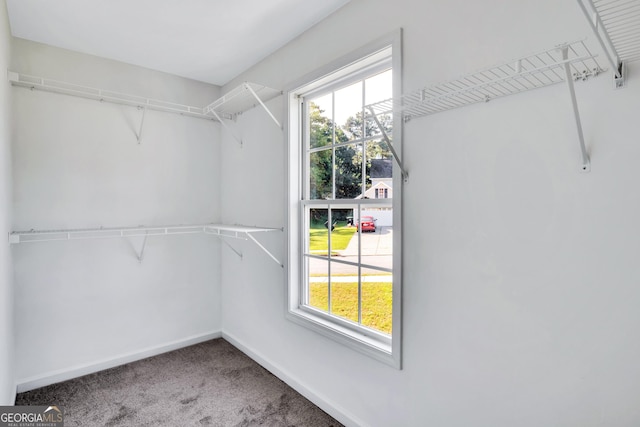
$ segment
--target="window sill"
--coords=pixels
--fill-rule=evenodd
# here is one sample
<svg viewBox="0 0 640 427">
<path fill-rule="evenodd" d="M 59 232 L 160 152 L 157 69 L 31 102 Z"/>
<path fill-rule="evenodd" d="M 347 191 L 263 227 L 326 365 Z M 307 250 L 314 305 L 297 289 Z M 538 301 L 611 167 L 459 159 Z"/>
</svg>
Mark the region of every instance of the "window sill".
<svg viewBox="0 0 640 427">
<path fill-rule="evenodd" d="M 320 316 L 313 313 L 312 310 L 307 310 L 300 308 L 295 309 L 288 309 L 287 318 L 295 323 L 312 330 L 345 346 L 366 355 L 395 368 L 400 369 L 400 365 L 399 358 L 392 355 L 392 346 L 377 339 L 346 327 L 342 326 L 335 322 L 329 321 Z"/>
</svg>

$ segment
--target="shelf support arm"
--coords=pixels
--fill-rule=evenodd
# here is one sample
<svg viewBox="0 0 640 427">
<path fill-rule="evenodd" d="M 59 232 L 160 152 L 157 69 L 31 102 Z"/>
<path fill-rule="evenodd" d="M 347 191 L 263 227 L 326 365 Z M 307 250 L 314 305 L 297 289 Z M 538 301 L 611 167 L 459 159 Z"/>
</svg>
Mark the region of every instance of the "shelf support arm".
<svg viewBox="0 0 640 427">
<path fill-rule="evenodd" d="M 230 127 L 228 126 L 216 112 L 216 111 L 212 109 L 208 110 L 213 114 L 218 121 L 231 135 L 242 147 L 243 143 L 241 139 L 237 137 Z"/>
<path fill-rule="evenodd" d="M 368 107 L 371 116 L 380 130 L 383 137 L 387 145 L 391 152 L 399 167 L 404 181 L 407 182 L 408 180 L 408 173 L 405 169 L 402 162 L 397 153 L 391 141 L 376 115 L 372 107 Z"/>
<path fill-rule="evenodd" d="M 137 140 L 138 144 L 141 144 L 141 139 L 142 141 L 144 123 L 146 115 L 147 109 L 146 105 L 145 107 L 142 108 L 143 110 L 142 116 L 140 124 L 139 131 L 137 135 Z"/>
<path fill-rule="evenodd" d="M 259 103 L 279 128 L 282 128 L 282 125 L 280 123 L 265 104 L 263 102 L 251 86 L 247 83 L 244 84 L 245 87 Z"/>
<path fill-rule="evenodd" d="M 223 238 L 219 239 L 237 255 L 242 259 L 243 258 L 243 254 L 239 251 L 237 250 L 229 243 Z"/>
<path fill-rule="evenodd" d="M 260 248 L 270 257 L 278 264 L 284 269 L 284 265 L 268 250 L 254 237 L 249 233 L 247 231 L 246 236 L 250 239 Z"/>
<path fill-rule="evenodd" d="M 580 147 L 582 159 L 582 164 L 581 168 L 583 172 L 590 172 L 590 160 L 585 145 L 583 131 L 581 123 L 575 91 L 572 73 L 571 72 L 570 64 L 565 62 L 564 67 L 566 80 L 571 100 Z M 562 58 L 566 61 L 568 57 L 568 47 L 566 46 L 561 47 Z"/>
<path fill-rule="evenodd" d="M 139 263 L 143 263 L 142 262 L 144 258 L 144 254 L 146 246 L 148 234 L 148 233 L 149 232 L 145 233 L 140 251 L 138 252 L 135 247 L 131 240 L 132 239 L 127 239 L 130 245 L 135 253 Z"/>
</svg>

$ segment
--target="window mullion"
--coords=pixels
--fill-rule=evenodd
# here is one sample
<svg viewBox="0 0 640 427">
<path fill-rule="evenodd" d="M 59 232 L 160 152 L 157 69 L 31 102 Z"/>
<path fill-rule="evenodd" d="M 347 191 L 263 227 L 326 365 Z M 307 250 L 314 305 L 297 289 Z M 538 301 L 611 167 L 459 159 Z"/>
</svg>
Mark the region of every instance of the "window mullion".
<svg viewBox="0 0 640 427">
<path fill-rule="evenodd" d="M 335 110 L 335 93 L 332 93 L 332 115 L 331 119 L 332 127 L 332 171 L 331 175 L 332 183 L 332 199 L 335 200 L 336 198 L 336 171 L 335 154 L 336 146 L 335 148 L 336 142 L 336 133 Z"/>
<path fill-rule="evenodd" d="M 306 259 L 301 261 L 301 265 L 302 277 L 300 278 L 299 299 L 301 304 L 309 304 L 309 290 L 310 284 L 309 263 Z M 301 216 L 300 220 L 305 230 L 310 228 L 310 224 L 308 224 L 309 219 L 309 209 L 301 201 L 300 216 Z M 303 248 L 303 253 L 309 253 L 309 240 L 308 233 L 303 233 L 300 240 Z"/>
<path fill-rule="evenodd" d="M 310 228 L 309 219 L 309 209 L 305 204 L 305 200 L 309 200 L 310 196 L 310 154 L 308 149 L 310 146 L 310 120 L 308 112 L 308 103 L 302 98 L 298 96 L 298 109 L 300 125 L 299 134 L 303 149 L 299 155 L 300 160 L 303 162 L 300 169 L 301 177 L 299 196 L 302 198 L 299 209 L 299 224 L 303 225 L 303 230 L 307 230 Z M 309 262 L 301 259 L 299 267 L 302 274 L 298 289 L 300 304 L 309 304 L 309 289 L 310 285 L 309 274 Z M 303 253 L 309 252 L 309 233 L 302 233 L 299 237 L 298 241 L 302 248 Z"/>
<path fill-rule="evenodd" d="M 331 252 L 332 246 L 331 242 L 332 226 L 332 222 L 331 205 L 328 205 L 327 214 L 328 212 L 327 233 L 328 239 L 327 246 L 328 244 L 327 253 L 328 266 L 327 279 L 327 283 L 328 299 L 327 303 L 328 313 L 331 314 L 332 312 L 331 296 L 332 294 L 332 280 L 331 269 L 332 265 L 331 260 Z"/>
<path fill-rule="evenodd" d="M 302 170 L 302 180 L 301 184 L 302 192 L 302 197 L 308 201 L 310 198 L 310 157 L 311 155 L 309 151 L 310 145 L 310 126 L 309 103 L 301 100 L 300 105 L 301 128 L 300 132 L 303 142 L 304 150 L 301 150 L 303 159 Z"/>
<path fill-rule="evenodd" d="M 327 225 L 328 237 L 328 248 L 327 252 L 328 268 L 327 286 L 328 296 L 327 305 L 329 315 L 332 313 L 332 295 L 331 254 L 331 234 L 332 224 L 331 205 L 328 205 L 328 221 Z M 335 154 L 336 134 L 335 111 L 335 95 L 333 92 L 331 96 L 332 102 L 331 122 L 332 124 L 332 166 L 331 170 L 332 190 L 332 200 L 336 200 L 336 169 Z"/>
<path fill-rule="evenodd" d="M 361 194 L 365 195 L 366 189 L 366 155 L 367 143 L 366 138 L 365 111 L 366 87 L 366 83 L 364 79 L 362 82 L 361 117 L 361 133 L 363 142 L 362 143 L 362 164 L 361 168 L 362 180 L 362 187 Z M 360 226 L 358 252 L 358 323 L 362 325 L 362 271 L 361 248 L 361 242 L 362 228 Z M 361 207 L 359 207 L 359 224 L 361 224 Z"/>
</svg>

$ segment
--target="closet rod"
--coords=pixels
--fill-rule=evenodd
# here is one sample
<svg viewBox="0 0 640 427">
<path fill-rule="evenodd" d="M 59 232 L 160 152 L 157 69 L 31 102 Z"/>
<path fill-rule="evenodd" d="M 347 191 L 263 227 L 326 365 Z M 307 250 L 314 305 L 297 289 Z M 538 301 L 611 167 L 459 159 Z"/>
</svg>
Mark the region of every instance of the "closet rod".
<svg viewBox="0 0 640 427">
<path fill-rule="evenodd" d="M 148 109 L 213 121 L 216 121 L 215 117 L 206 113 L 203 108 L 166 101 L 147 98 L 136 95 L 127 94 L 50 79 L 9 71 L 8 74 L 8 79 L 13 86 L 73 96 L 105 102 L 136 107 L 139 109 Z"/>
</svg>

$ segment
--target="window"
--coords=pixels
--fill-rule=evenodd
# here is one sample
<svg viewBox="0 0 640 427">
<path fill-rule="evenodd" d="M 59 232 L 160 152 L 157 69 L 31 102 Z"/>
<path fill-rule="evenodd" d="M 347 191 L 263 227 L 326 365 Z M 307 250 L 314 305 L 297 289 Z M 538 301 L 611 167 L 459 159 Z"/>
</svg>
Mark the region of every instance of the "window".
<svg viewBox="0 0 640 427">
<path fill-rule="evenodd" d="M 395 36 L 392 42 L 360 55 L 354 54 L 350 58 L 289 91 L 289 318 L 389 364 L 400 368 L 400 225 L 399 198 L 402 182 L 399 171 L 395 169 L 392 152 L 382 134 L 397 142 L 400 134 L 391 112 L 377 116 L 378 123 L 370 118 L 367 105 L 392 98 L 399 85 L 399 58 L 394 55 L 399 38 Z"/>
<path fill-rule="evenodd" d="M 376 188 L 375 191 L 375 197 L 376 199 L 381 198 L 388 198 L 388 188 Z"/>
</svg>

